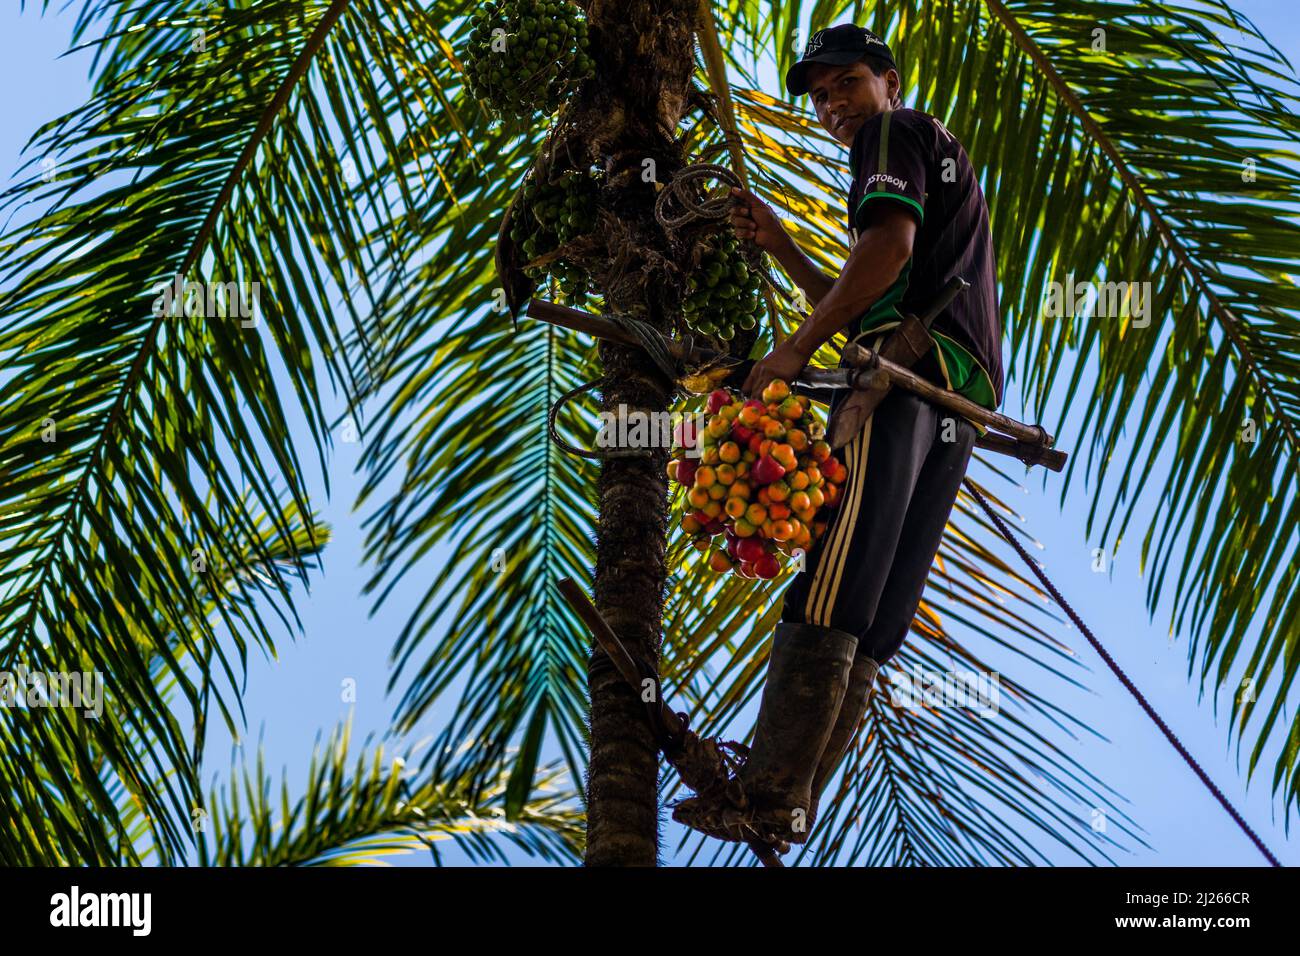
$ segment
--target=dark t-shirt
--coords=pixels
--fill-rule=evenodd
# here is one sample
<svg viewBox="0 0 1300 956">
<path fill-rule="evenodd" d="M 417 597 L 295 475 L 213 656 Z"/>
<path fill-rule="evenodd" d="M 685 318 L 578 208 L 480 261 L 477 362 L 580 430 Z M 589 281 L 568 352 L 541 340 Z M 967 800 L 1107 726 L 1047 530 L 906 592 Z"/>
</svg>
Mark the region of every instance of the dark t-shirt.
<svg viewBox="0 0 1300 956">
<path fill-rule="evenodd" d="M 871 329 L 896 324 L 904 313 L 920 314 L 953 274 L 963 277 L 971 286 L 935 318 L 931 330 L 937 345 L 913 370 L 987 407 L 999 408 L 1003 394 L 1001 332 L 988 210 L 965 149 L 936 118 L 914 109 L 883 112 L 865 121 L 856 134 L 849 154 L 853 180 L 848 199 L 849 232 L 853 245 L 869 223 L 874 202 L 897 202 L 912 211 L 918 223 L 911 257 L 890 289 L 849 330 L 850 340 Z"/>
</svg>

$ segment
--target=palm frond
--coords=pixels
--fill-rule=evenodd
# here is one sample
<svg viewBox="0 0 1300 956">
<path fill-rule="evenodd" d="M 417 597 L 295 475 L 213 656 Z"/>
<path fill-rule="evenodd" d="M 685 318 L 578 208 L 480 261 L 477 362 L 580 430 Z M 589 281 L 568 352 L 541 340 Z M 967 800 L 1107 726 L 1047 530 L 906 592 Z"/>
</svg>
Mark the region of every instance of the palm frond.
<svg viewBox="0 0 1300 956">
<path fill-rule="evenodd" d="M 199 865 L 238 866 L 317 866 L 384 865 L 389 856 L 427 847 L 436 863 L 440 862 L 440 844 L 450 841 L 476 862 L 508 862 L 500 844 L 504 842 L 550 863 L 571 863 L 579 858 L 583 833 L 581 811 L 575 807 L 577 793 L 563 786 L 563 772 L 545 766 L 523 807 L 508 819 L 505 807 L 508 783 L 504 775 L 484 789 L 463 777 L 416 780 L 411 750 L 388 757 L 382 744 L 371 747 L 369 739 L 349 769 L 350 720 L 332 733 L 322 752 L 318 735 L 302 794 L 294 800 L 286 779 L 276 795 L 259 747 L 254 771 L 233 767 L 225 789 L 213 791 L 208 807 L 196 820 Z"/>
<path fill-rule="evenodd" d="M 22 809 L 7 816 L 0 834 L 0 857 L 9 865 L 137 865 L 151 861 L 173 863 L 187 842 L 189 807 L 181 822 L 170 817 L 155 819 L 146 809 L 153 793 L 182 799 L 173 778 L 187 769 L 162 765 L 152 757 L 159 749 L 157 733 L 148 723 L 124 718 L 111 683 L 106 683 L 91 708 L 5 708 L 0 711 L 0 738 L 6 742 L 0 757 L 0 790 L 9 806 Z M 261 550 L 288 575 L 301 576 L 300 558 L 318 554 L 329 536 L 329 528 L 312 517 L 305 521 L 289 504 L 276 522 L 261 514 L 253 518 L 263 537 Z M 265 579 L 268 571 L 251 562 L 230 562 L 212 570 L 217 583 L 204 607 L 204 617 L 213 617 L 220 602 L 249 602 L 238 590 L 236 578 L 251 572 Z M 187 667 L 202 674 L 201 706 L 195 715 L 190 752 L 196 767 L 205 737 L 210 680 L 202 663 L 188 662 Z M 177 682 L 159 655 L 144 662 L 161 699 L 170 706 Z M 142 655 L 150 652 L 141 627 L 133 624 L 125 639 L 138 641 Z M 119 751 L 105 752 L 97 744 L 104 737 L 122 741 Z M 89 727 L 102 720 L 112 723 L 111 731 L 96 737 Z M 184 658 L 183 641 L 172 634 L 171 653 Z M 275 525 L 291 528 L 292 540 L 279 535 Z M 83 687 L 91 672 L 83 672 Z"/>
<path fill-rule="evenodd" d="M 328 302 L 329 287 L 368 273 L 369 257 L 361 242 L 364 193 L 348 188 L 341 167 L 346 160 L 364 174 L 385 142 L 386 117 L 371 110 L 386 82 L 368 69 L 380 54 L 396 68 L 407 64 L 393 48 L 407 5 L 338 2 L 328 4 L 277 2 L 221 11 L 201 52 L 180 29 L 140 50 L 86 106 L 41 128 L 28 150 L 54 160 L 54 169 L 29 175 L 2 196 L 12 219 L 32 204 L 39 214 L 8 229 L 0 244 L 0 382 L 6 397 L 0 421 L 0 664 L 82 665 L 106 674 L 120 718 L 85 727 L 91 742 L 121 770 L 134 760 L 154 773 L 173 767 L 170 788 L 136 791 L 154 822 L 186 812 L 197 796 L 186 735 L 160 695 L 151 662 L 159 660 L 192 713 L 203 707 L 203 690 L 186 663 L 235 688 L 250 648 L 275 649 L 265 609 L 293 627 L 289 579 L 266 547 L 257 511 L 282 523 L 279 484 L 302 515 L 311 513 L 294 431 L 306 431 L 322 463 L 328 443 L 321 403 L 321 366 L 335 384 L 352 387 L 343 346 L 345 323 Z M 256 282 L 263 292 L 248 315 L 210 292 L 202 315 L 166 313 L 158 291 L 174 279 L 236 284 L 247 306 Z M 213 602 L 219 569 L 232 563 L 238 601 Z M 274 382 L 277 370 L 298 401 L 287 406 Z M 132 754 L 131 741 L 155 741 L 151 753 Z M 294 551 L 290 563 L 301 570 L 311 549 Z M 278 525 L 281 540 L 295 541 L 290 527 Z M 382 195 L 374 194 L 368 209 L 383 209 Z"/>
</svg>

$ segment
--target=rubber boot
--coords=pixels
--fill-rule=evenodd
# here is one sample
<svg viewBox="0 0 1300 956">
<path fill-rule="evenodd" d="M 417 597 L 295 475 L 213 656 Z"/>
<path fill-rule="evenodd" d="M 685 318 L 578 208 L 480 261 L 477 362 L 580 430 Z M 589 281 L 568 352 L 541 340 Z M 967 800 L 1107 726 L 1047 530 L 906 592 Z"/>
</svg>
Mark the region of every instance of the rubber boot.
<svg viewBox="0 0 1300 956">
<path fill-rule="evenodd" d="M 820 798 L 829 780 L 853 743 L 863 720 L 876 682 L 879 666 L 875 659 L 859 654 L 854 660 L 844 698 L 834 726 L 813 778 L 811 789 L 811 806 L 808 818 L 808 831 L 815 824 Z"/>
<path fill-rule="evenodd" d="M 776 839 L 800 842 L 806 840 L 813 797 L 812 783 L 835 724 L 850 678 L 858 637 L 834 628 L 783 622 L 777 625 L 766 681 L 750 754 L 737 773 L 750 807 L 755 828 Z"/>
</svg>

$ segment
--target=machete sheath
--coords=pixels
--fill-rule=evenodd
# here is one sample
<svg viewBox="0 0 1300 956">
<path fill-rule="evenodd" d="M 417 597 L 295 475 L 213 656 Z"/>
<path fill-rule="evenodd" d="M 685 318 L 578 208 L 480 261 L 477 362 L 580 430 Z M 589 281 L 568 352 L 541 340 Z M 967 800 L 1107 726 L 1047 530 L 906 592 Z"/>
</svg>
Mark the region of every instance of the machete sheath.
<svg viewBox="0 0 1300 956">
<path fill-rule="evenodd" d="M 940 312 L 959 294 L 969 286 L 961 277 L 952 277 L 920 318 L 907 314 L 881 345 L 877 355 L 891 362 L 910 369 L 936 345 L 929 331 L 929 327 Z M 875 356 L 873 352 L 873 364 L 860 371 L 855 383 L 857 387 L 832 411 L 827 428 L 827 439 L 833 451 L 843 447 L 860 431 L 892 386 L 887 373 L 875 367 Z"/>
</svg>

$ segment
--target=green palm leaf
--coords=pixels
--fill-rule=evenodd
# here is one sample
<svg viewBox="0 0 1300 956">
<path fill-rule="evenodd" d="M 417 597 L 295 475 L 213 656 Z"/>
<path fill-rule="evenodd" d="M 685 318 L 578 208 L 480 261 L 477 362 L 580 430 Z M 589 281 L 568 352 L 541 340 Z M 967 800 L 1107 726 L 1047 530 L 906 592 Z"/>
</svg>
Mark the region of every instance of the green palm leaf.
<svg viewBox="0 0 1300 956">
<path fill-rule="evenodd" d="M 350 721 L 332 733 L 322 752 L 318 735 L 302 796 L 293 800 L 286 780 L 276 795 L 259 747 L 254 771 L 233 769 L 225 790 L 214 790 L 208 805 L 212 814 L 198 817 L 199 864 L 225 866 L 337 866 L 383 864 L 388 856 L 427 848 L 439 863 L 439 844 L 450 841 L 476 862 L 507 862 L 500 845 L 504 840 L 530 855 L 552 863 L 573 863 L 580 853 L 583 830 L 580 810 L 574 809 L 576 794 L 562 785 L 562 773 L 548 766 L 537 778 L 536 794 L 508 821 L 505 809 L 507 782 L 503 777 L 484 789 L 463 778 L 413 780 L 411 750 L 388 757 L 383 746 L 365 746 L 349 770 Z"/>
<path fill-rule="evenodd" d="M 179 798 L 173 778 L 189 769 L 158 764 L 152 756 L 160 749 L 156 736 L 123 717 L 111 683 L 104 687 L 99 717 L 87 716 L 84 708 L 4 708 L 0 713 L 0 738 L 6 742 L 0 757 L 0 789 L 9 805 L 23 809 L 6 817 L 6 826 L 0 829 L 0 858 L 8 865 L 137 865 L 155 859 L 161 863 L 173 862 L 189 842 L 179 834 L 189 826 L 190 806 L 185 808 L 183 828 L 171 816 L 155 820 L 145 809 L 154 793 Z M 264 515 L 254 516 L 262 535 L 261 549 L 286 575 L 301 576 L 301 558 L 318 554 L 330 531 L 313 518 L 304 521 L 289 505 L 274 522 Z M 204 617 L 214 617 L 219 603 L 250 602 L 239 591 L 236 578 L 250 573 L 266 580 L 269 570 L 250 562 L 230 563 L 213 570 L 217 584 L 204 607 Z M 192 765 L 197 767 L 205 737 L 211 661 L 187 664 L 202 675 L 201 703 L 193 727 Z M 170 707 L 177 681 L 157 654 L 145 663 L 159 697 Z M 133 623 L 126 639 L 138 641 L 142 653 L 147 653 L 146 630 Z M 123 741 L 119 750 L 105 752 L 97 744 L 103 738 Z M 92 734 L 92 724 L 109 721 L 111 729 L 97 737 Z M 172 634 L 172 654 L 184 655 L 182 639 Z M 277 524 L 292 529 L 288 540 L 274 529 Z"/>
<path fill-rule="evenodd" d="M 371 111 L 384 83 L 366 69 L 379 53 L 393 68 L 410 64 L 394 51 L 404 6 L 273 3 L 220 11 L 200 53 L 183 30 L 124 48 L 114 78 L 86 106 L 42 128 L 28 149 L 57 162 L 52 175 L 30 174 L 2 197 L 13 214 L 33 203 L 41 214 L 10 228 L 0 243 L 0 381 L 6 396 L 0 418 L 0 664 L 80 665 L 104 672 L 114 694 L 117 717 L 85 728 L 91 743 L 122 772 L 134 761 L 168 785 L 136 791 L 152 821 L 184 815 L 197 797 L 186 735 L 160 694 L 151 663 L 158 660 L 193 713 L 210 687 L 219 701 L 236 689 L 250 646 L 274 651 L 266 608 L 288 625 L 294 620 L 286 574 L 265 548 L 258 510 L 282 522 L 278 484 L 301 513 L 308 513 L 303 469 L 291 434 L 290 407 L 302 418 L 321 461 L 326 447 L 319 368 L 348 389 L 352 373 L 343 359 L 344 323 L 327 302 L 328 287 L 366 274 L 369 258 L 361 242 L 363 193 L 346 188 L 343 160 L 368 170 L 377 143 L 392 142 L 385 115 Z M 175 277 L 263 285 L 260 313 L 246 318 L 219 304 L 205 317 L 153 313 L 159 285 Z M 229 564 L 240 601 L 217 601 L 213 620 L 206 617 L 221 567 Z M 58 741 L 35 725 L 32 746 L 54 756 Z M 298 401 L 287 407 L 273 383 L 278 367 Z M 356 135 L 328 138 L 326 115 Z M 197 683 L 186 664 L 200 664 L 205 681 Z M 96 812 L 109 812 L 103 793 L 97 793 Z M 310 550 L 291 556 L 298 568 Z M 377 193 L 368 207 L 385 208 Z M 151 740 L 144 754 L 130 747 Z"/>
</svg>

